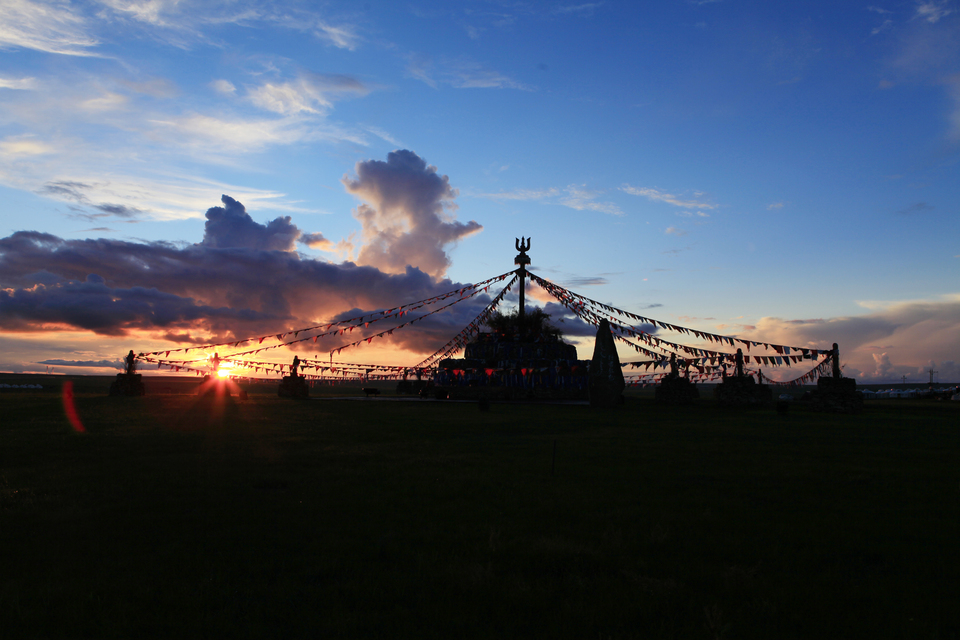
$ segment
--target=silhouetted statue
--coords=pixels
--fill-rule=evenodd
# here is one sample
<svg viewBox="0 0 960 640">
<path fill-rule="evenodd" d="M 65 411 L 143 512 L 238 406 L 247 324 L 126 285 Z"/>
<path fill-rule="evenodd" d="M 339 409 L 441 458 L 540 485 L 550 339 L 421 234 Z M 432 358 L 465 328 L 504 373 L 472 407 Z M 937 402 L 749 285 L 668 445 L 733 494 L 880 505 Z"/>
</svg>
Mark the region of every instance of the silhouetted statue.
<svg viewBox="0 0 960 640">
<path fill-rule="evenodd" d="M 136 367 L 136 358 L 134 354 L 133 350 L 130 350 L 124 360 L 125 362 L 125 372 L 127 375 L 131 375 L 135 373 Z"/>
<path fill-rule="evenodd" d="M 306 377 L 299 374 L 300 360 L 296 354 L 290 366 L 290 375 L 282 377 L 278 390 L 279 397 L 304 398 L 309 397 L 309 386 Z"/>
<path fill-rule="evenodd" d="M 742 349 L 737 349 L 735 358 L 736 368 L 736 376 L 739 378 L 743 378 L 745 374 L 744 373 L 744 359 Z"/>
<path fill-rule="evenodd" d="M 109 395 L 114 396 L 141 396 L 145 394 L 145 387 L 142 381 L 142 374 L 135 374 L 136 366 L 136 356 L 131 349 L 123 359 L 124 369 L 123 373 L 118 373 L 115 381 L 111 383 Z"/>
<path fill-rule="evenodd" d="M 817 390 L 810 392 L 810 405 L 814 410 L 827 412 L 846 413 L 857 413 L 863 409 L 863 398 L 862 393 L 856 390 L 856 378 L 842 378 L 838 344 L 834 342 L 831 354 L 832 366 L 832 377 L 821 376 L 817 382 Z"/>
<path fill-rule="evenodd" d="M 689 377 L 689 367 L 691 363 L 685 359 L 679 363 L 676 353 L 672 353 L 670 359 L 670 373 L 660 381 L 656 388 L 655 395 L 657 401 L 672 404 L 690 404 L 699 398 L 699 391 Z M 680 364 L 684 366 L 686 377 L 680 377 Z"/>
<path fill-rule="evenodd" d="M 219 371 L 219 367 L 221 360 L 217 352 L 215 352 L 213 359 L 212 357 L 213 369 L 215 374 Z"/>
</svg>

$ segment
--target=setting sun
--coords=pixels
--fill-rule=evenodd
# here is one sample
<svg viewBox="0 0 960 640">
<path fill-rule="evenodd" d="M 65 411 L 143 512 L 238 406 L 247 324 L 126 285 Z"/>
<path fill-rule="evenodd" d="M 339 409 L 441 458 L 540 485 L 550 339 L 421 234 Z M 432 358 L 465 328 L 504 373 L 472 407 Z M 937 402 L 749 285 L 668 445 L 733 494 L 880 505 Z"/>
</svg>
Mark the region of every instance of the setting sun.
<svg viewBox="0 0 960 640">
<path fill-rule="evenodd" d="M 217 376 L 221 378 L 226 378 L 230 376 L 230 372 L 228 369 L 224 368 L 220 368 L 217 372 Z"/>
</svg>

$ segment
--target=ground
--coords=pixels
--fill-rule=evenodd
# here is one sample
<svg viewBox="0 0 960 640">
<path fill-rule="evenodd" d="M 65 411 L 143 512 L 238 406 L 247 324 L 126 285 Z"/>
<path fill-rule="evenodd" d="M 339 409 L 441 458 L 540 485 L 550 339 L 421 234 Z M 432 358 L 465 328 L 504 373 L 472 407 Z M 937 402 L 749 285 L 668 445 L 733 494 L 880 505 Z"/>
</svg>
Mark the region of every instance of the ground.
<svg viewBox="0 0 960 640">
<path fill-rule="evenodd" d="M 119 399 L 79 385 L 75 405 L 86 433 L 72 430 L 57 391 L 0 395 L 0 637 L 350 637 L 793 638 L 853 637 L 956 638 L 960 627 L 955 595 L 960 578 L 960 477 L 957 472 L 960 402 L 875 401 L 858 416 L 813 415 L 795 404 L 784 417 L 769 409 L 724 412 L 707 399 L 692 407 L 663 407 L 646 397 L 631 397 L 619 408 L 494 404 L 484 413 L 473 404 L 277 398 L 275 386 L 246 400 L 174 394 Z"/>
</svg>

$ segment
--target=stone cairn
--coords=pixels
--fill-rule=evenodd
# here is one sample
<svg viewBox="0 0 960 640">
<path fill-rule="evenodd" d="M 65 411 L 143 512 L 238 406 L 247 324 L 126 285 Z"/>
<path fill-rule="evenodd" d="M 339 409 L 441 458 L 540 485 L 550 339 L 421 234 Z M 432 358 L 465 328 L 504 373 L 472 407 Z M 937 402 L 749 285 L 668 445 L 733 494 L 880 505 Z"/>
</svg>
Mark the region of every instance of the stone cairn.
<svg viewBox="0 0 960 640">
<path fill-rule="evenodd" d="M 741 349 L 737 349 L 735 360 L 735 376 L 726 376 L 726 365 L 721 361 L 723 369 L 723 381 L 714 388 L 714 395 L 720 405 L 730 407 L 746 407 L 770 404 L 772 400 L 772 392 L 769 386 L 762 384 L 762 376 L 760 381 L 755 381 L 753 376 L 746 374 L 744 367 L 744 357 Z"/>
<path fill-rule="evenodd" d="M 676 354 L 671 354 L 670 363 L 670 373 L 657 386 L 655 392 L 655 399 L 661 403 L 678 405 L 691 404 L 699 399 L 699 391 L 689 378 L 680 376 Z"/>
<path fill-rule="evenodd" d="M 589 369 L 589 381 L 588 388 L 590 407 L 614 407 L 623 403 L 622 393 L 625 387 L 625 383 L 613 336 L 608 321 L 603 318 L 598 326 L 593 357 Z"/>
<path fill-rule="evenodd" d="M 110 384 L 109 396 L 141 396 L 145 395 L 145 388 L 142 378 L 142 374 L 135 373 L 136 367 L 136 357 L 131 349 L 124 359 L 125 367 L 124 372 L 117 374 L 116 380 Z"/>
<path fill-rule="evenodd" d="M 818 378 L 816 390 L 810 392 L 808 399 L 809 405 L 814 411 L 837 413 L 859 413 L 863 408 L 863 394 L 856 390 L 856 380 L 852 378 L 846 378 L 841 375 L 838 343 L 834 343 L 832 359 L 832 377 L 822 376 Z"/>
<path fill-rule="evenodd" d="M 283 377 L 278 389 L 278 394 L 280 397 L 303 398 L 309 397 L 309 388 L 306 378 L 300 375 L 298 371 L 300 362 L 296 354 L 291 365 L 290 375 Z"/>
</svg>

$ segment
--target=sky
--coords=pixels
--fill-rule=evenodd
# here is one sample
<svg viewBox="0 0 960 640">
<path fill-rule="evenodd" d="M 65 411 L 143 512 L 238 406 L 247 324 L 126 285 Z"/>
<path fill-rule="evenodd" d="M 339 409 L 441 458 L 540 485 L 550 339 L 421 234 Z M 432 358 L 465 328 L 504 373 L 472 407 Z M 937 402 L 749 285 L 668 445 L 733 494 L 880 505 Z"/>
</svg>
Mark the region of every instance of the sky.
<svg viewBox="0 0 960 640">
<path fill-rule="evenodd" d="M 429 298 L 512 270 L 518 237 L 530 237 L 531 272 L 576 292 L 626 311 L 701 331 L 815 349 L 839 343 L 845 374 L 863 382 L 928 381 L 960 382 L 960 4 L 958 0 L 775 3 L 731 0 L 604 1 L 308 2 L 133 0 L 66 1 L 6 0 L 0 4 L 0 371 L 111 374 L 124 354 L 186 347 L 285 332 Z M 493 289 L 420 324 L 339 356 L 345 361 L 414 365 L 458 332 L 496 295 Z M 551 305 L 585 359 L 593 353 L 591 333 Z M 322 355 L 337 345 L 324 340 L 297 353 Z M 541 289 L 530 287 L 528 300 L 549 303 Z M 274 353 L 277 362 L 290 360 L 293 350 Z"/>
</svg>

